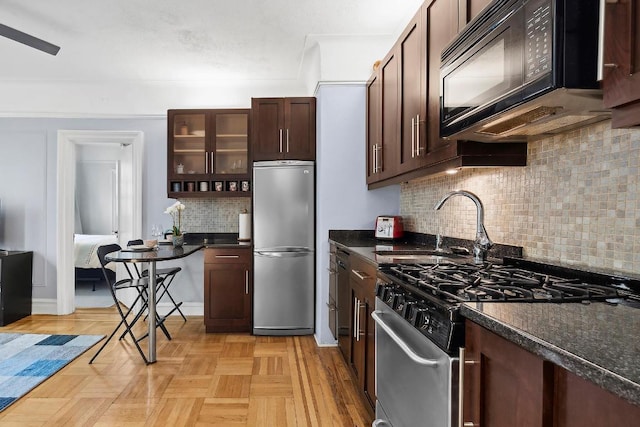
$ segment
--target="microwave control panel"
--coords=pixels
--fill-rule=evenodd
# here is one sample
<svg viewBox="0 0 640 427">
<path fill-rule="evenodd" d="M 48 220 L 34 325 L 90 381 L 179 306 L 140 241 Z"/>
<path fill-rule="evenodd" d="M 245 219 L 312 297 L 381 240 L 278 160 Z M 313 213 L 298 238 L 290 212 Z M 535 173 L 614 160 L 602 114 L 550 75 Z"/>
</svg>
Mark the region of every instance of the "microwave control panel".
<svg viewBox="0 0 640 427">
<path fill-rule="evenodd" d="M 530 1 L 525 4 L 525 20 L 526 30 L 525 55 L 526 72 L 525 73 L 525 83 L 529 82 L 551 71 L 552 61 L 552 13 L 551 2 L 544 0 L 540 1 Z"/>
</svg>

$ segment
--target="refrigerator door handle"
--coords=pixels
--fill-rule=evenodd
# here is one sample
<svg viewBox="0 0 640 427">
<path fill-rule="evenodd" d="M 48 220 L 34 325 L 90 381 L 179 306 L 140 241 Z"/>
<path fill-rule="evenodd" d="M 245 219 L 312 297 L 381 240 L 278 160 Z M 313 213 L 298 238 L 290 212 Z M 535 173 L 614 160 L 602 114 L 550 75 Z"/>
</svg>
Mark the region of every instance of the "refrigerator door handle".
<svg viewBox="0 0 640 427">
<path fill-rule="evenodd" d="M 257 251 L 254 253 L 259 256 L 274 258 L 285 258 L 304 257 L 309 255 L 313 252 L 307 251 L 296 251 L 274 252 L 269 252 Z"/>
</svg>

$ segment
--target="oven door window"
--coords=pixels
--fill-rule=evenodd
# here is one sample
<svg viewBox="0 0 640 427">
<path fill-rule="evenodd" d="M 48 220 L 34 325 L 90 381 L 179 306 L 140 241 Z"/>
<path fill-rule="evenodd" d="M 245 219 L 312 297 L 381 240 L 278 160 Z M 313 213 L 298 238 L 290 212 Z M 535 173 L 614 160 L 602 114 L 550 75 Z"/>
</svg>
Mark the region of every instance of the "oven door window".
<svg viewBox="0 0 640 427">
<path fill-rule="evenodd" d="M 500 99 L 519 87 L 523 85 L 522 60 L 522 44 L 515 40 L 515 29 L 509 26 L 496 36 L 494 32 L 492 39 L 454 63 L 453 68 L 443 79 L 443 120 L 448 121 L 468 111 L 473 110 Z"/>
</svg>

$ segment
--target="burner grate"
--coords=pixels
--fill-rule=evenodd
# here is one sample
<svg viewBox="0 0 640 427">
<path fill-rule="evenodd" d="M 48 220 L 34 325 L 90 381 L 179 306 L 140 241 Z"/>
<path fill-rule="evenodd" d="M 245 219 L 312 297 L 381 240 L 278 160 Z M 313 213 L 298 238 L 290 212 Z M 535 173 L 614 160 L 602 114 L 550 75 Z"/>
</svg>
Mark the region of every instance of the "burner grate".
<svg viewBox="0 0 640 427">
<path fill-rule="evenodd" d="M 567 302 L 614 299 L 621 296 L 615 287 L 588 283 L 579 280 L 559 277 L 515 267 L 487 263 L 482 265 L 470 264 L 439 264 L 431 265 L 409 264 L 400 264 L 389 267 L 387 272 L 393 275 L 405 283 L 412 285 L 436 297 L 449 302 L 479 301 L 528 302 Z"/>
</svg>

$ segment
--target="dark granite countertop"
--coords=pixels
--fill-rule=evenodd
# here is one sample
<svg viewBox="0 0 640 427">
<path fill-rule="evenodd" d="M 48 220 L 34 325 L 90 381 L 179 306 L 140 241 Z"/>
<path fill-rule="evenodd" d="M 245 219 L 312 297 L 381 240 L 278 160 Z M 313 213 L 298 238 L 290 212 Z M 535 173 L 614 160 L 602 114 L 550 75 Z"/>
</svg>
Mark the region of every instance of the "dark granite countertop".
<svg viewBox="0 0 640 427">
<path fill-rule="evenodd" d="M 462 315 L 530 351 L 618 395 L 635 404 L 640 406 L 640 308 L 624 304 L 615 305 L 604 302 L 586 303 L 463 303 L 461 310 Z M 411 233 L 403 239 L 391 242 L 376 240 L 372 231 L 353 231 L 331 230 L 328 238 L 344 249 L 363 257 L 371 262 L 376 263 L 375 245 L 393 245 L 401 248 L 421 244 L 433 250 L 435 243 L 435 236 L 415 235 Z M 514 247 L 505 246 L 506 250 L 500 249 L 489 254 L 495 258 L 512 257 L 518 258 L 523 255 L 513 255 Z M 445 248 L 451 244 L 466 246 L 464 241 L 452 238 L 448 245 L 445 237 Z"/>
<path fill-rule="evenodd" d="M 203 245 L 207 248 L 252 248 L 252 242 L 242 242 L 238 241 L 238 233 L 185 233 L 185 244 L 192 245 Z"/>
<path fill-rule="evenodd" d="M 614 305 L 603 302 L 594 302 L 589 304 L 577 303 L 536 303 L 463 303 L 461 310 L 462 315 L 499 335 L 585 379 L 589 380 L 639 406 L 640 403 L 640 308 L 623 305 Z"/>
</svg>

